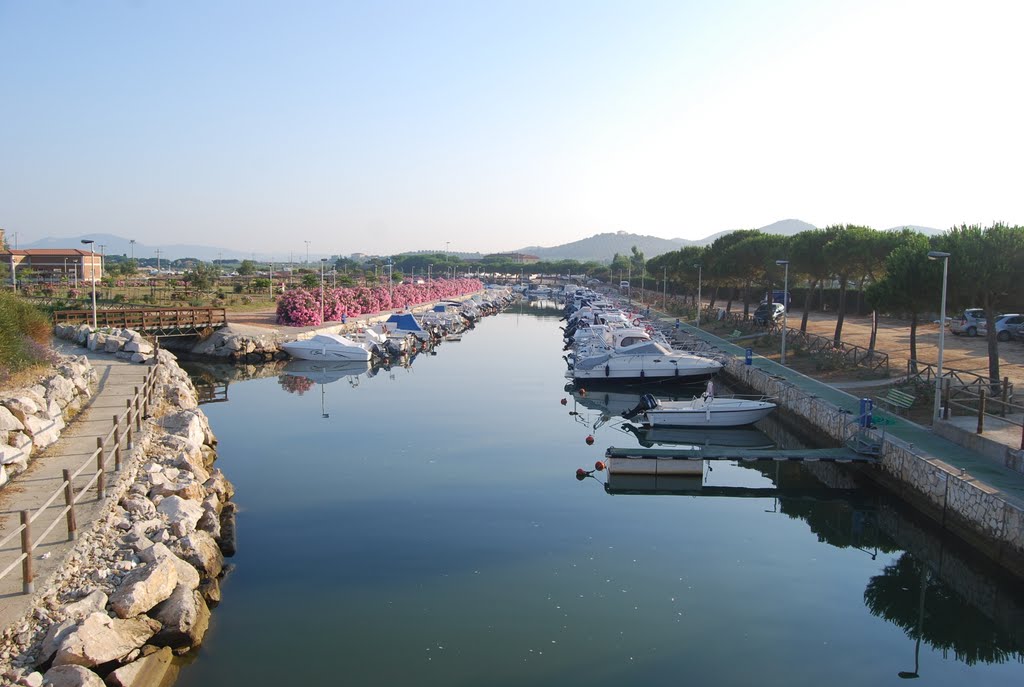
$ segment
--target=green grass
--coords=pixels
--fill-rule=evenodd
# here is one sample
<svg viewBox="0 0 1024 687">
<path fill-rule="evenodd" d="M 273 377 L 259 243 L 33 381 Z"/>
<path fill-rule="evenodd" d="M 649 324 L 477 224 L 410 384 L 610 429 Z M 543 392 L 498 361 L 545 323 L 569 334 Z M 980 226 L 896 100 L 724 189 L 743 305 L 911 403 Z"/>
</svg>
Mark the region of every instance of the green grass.
<svg viewBox="0 0 1024 687">
<path fill-rule="evenodd" d="M 49 353 L 48 343 L 51 333 L 51 323 L 42 311 L 9 292 L 0 291 L 0 383 L 6 382 L 15 374 L 47 362 Z"/>
</svg>

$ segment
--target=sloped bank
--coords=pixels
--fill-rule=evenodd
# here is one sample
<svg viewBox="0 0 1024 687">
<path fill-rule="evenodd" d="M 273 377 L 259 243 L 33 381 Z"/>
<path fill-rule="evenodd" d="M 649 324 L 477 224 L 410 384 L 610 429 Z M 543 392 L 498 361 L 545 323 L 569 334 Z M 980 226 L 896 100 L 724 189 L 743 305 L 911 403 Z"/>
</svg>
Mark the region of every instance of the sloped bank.
<svg viewBox="0 0 1024 687">
<path fill-rule="evenodd" d="M 234 553 L 234 521 L 233 486 L 214 465 L 216 439 L 198 405 L 195 387 L 168 351 L 155 353 L 156 389 L 144 427 L 107 496 L 103 512 L 82 535 L 62 567 L 40 586 L 33 611 L 6 631 L 0 643 L 0 665 L 5 683 L 27 685 L 167 685 L 177 673 L 171 657 L 200 646 L 208 626 L 211 607 L 218 604 L 225 557 Z"/>
</svg>

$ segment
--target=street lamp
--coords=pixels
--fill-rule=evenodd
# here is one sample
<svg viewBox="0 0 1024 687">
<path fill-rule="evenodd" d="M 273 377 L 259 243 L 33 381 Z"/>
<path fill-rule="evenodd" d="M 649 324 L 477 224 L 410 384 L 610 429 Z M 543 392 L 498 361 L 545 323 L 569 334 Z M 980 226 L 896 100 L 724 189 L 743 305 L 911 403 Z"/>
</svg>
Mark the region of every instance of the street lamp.
<svg viewBox="0 0 1024 687">
<path fill-rule="evenodd" d="M 692 265 L 698 269 L 698 284 L 697 307 L 697 312 L 696 325 L 699 330 L 700 327 L 700 318 L 702 302 L 701 289 L 702 291 L 702 264 L 700 263 Z"/>
<path fill-rule="evenodd" d="M 81 243 L 89 246 L 90 250 L 90 275 L 92 283 L 92 309 L 93 329 L 98 329 L 97 320 L 96 287 L 96 281 L 94 255 L 94 250 L 93 248 L 94 240 L 86 239 L 82 239 Z"/>
<path fill-rule="evenodd" d="M 940 410 L 942 386 L 944 341 L 947 283 L 949 253 L 940 251 L 929 251 L 927 255 L 929 260 L 943 260 L 942 294 L 940 308 L 940 323 L 938 357 L 933 415 L 933 424 L 940 420 Z"/>
<path fill-rule="evenodd" d="M 308 269 L 309 263 L 309 251 L 310 241 L 307 240 L 303 242 L 306 244 L 306 260 L 305 265 Z"/>
<path fill-rule="evenodd" d="M 324 290 L 324 271 L 327 260 L 327 258 L 321 258 L 321 300 L 321 306 L 320 310 L 321 318 L 321 326 L 324 322 L 325 302 Z"/>
<path fill-rule="evenodd" d="M 783 304 L 784 308 L 783 315 L 783 325 L 781 343 L 781 357 L 780 361 L 782 365 L 786 365 L 786 336 L 788 324 L 788 272 L 789 260 L 775 260 L 776 265 L 785 267 L 783 298 Z"/>
<path fill-rule="evenodd" d="M 130 245 L 131 253 L 131 258 L 133 262 L 134 260 L 134 246 L 136 242 L 137 241 L 133 239 L 129 241 Z"/>
</svg>

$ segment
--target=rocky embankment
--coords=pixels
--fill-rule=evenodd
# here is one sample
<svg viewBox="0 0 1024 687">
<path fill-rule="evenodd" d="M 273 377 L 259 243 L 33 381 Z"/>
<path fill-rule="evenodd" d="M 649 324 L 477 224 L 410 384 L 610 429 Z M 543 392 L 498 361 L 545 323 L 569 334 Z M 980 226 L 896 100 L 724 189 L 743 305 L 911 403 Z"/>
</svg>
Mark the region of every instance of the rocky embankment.
<svg viewBox="0 0 1024 687">
<path fill-rule="evenodd" d="M 195 387 L 168 351 L 154 353 L 156 387 L 144 427 L 108 494 L 104 509 L 91 528 L 84 528 L 71 554 L 53 578 L 42 583 L 32 612 L 5 632 L 0 643 L 0 670 L 6 685 L 112 685 L 137 687 L 169 684 L 177 670 L 171 659 L 200 645 L 209 624 L 210 608 L 220 601 L 220 581 L 225 569 L 224 557 L 234 553 L 234 521 L 233 487 L 214 465 L 216 440 L 203 413 L 197 407 Z M 132 341 L 131 333 L 122 332 L 117 338 Z"/>
</svg>

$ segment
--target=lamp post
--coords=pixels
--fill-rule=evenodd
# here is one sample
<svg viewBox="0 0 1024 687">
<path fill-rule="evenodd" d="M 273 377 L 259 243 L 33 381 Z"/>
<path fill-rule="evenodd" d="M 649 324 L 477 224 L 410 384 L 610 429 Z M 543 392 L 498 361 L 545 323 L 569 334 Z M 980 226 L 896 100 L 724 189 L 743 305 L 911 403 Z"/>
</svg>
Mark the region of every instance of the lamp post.
<svg viewBox="0 0 1024 687">
<path fill-rule="evenodd" d="M 662 308 L 666 314 L 668 314 L 667 307 L 667 265 L 663 269 L 663 304 Z"/>
<path fill-rule="evenodd" d="M 309 266 L 309 251 L 310 241 L 307 240 L 303 242 L 306 244 L 306 258 L 305 267 L 308 268 Z"/>
<path fill-rule="evenodd" d="M 327 260 L 327 258 L 321 258 L 321 300 L 320 308 L 321 320 L 321 326 L 324 322 L 325 304 L 325 297 L 324 293 L 325 289 L 324 280 L 324 271 Z"/>
<path fill-rule="evenodd" d="M 393 270 L 393 264 L 390 256 L 386 265 L 388 268 L 389 296 L 389 300 L 393 301 L 391 304 L 394 308 L 393 297 L 393 280 L 392 276 Z"/>
<path fill-rule="evenodd" d="M 933 415 L 933 424 L 940 420 L 943 367 L 944 340 L 947 282 L 949 253 L 940 251 L 929 251 L 927 255 L 929 260 L 943 260 L 942 294 L 940 308 L 940 321 L 938 357 Z"/>
<path fill-rule="evenodd" d="M 702 263 L 693 264 L 694 267 L 698 268 L 698 284 L 697 307 L 696 325 L 699 330 L 700 326 L 700 318 L 702 302 Z"/>
<path fill-rule="evenodd" d="M 81 243 L 89 246 L 90 250 L 90 274 L 92 285 L 92 309 L 93 329 L 97 329 L 97 314 L 96 291 L 95 265 L 94 260 L 94 250 L 93 248 L 94 240 L 88 239 L 82 239 Z"/>
<path fill-rule="evenodd" d="M 788 320 L 788 272 L 789 260 L 776 260 L 776 265 L 785 267 L 783 298 L 783 304 L 784 308 L 783 315 L 783 326 L 781 342 L 781 356 L 780 361 L 782 365 L 786 365 L 786 339 Z"/>
<path fill-rule="evenodd" d="M 137 241 L 133 239 L 128 242 L 130 243 L 131 257 L 132 261 L 134 261 L 134 246 L 136 242 Z"/>
</svg>

